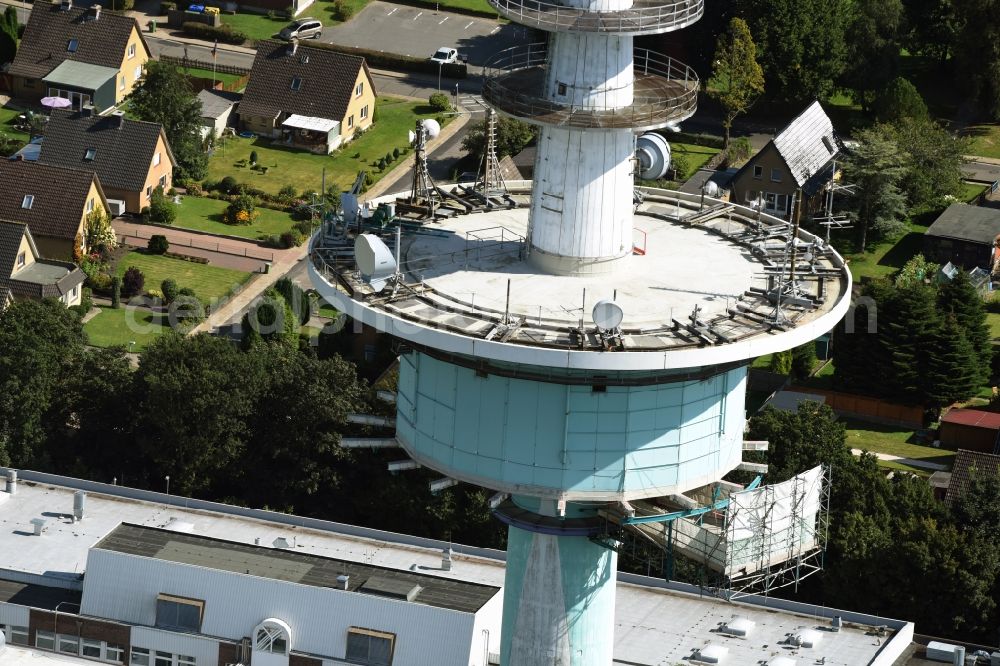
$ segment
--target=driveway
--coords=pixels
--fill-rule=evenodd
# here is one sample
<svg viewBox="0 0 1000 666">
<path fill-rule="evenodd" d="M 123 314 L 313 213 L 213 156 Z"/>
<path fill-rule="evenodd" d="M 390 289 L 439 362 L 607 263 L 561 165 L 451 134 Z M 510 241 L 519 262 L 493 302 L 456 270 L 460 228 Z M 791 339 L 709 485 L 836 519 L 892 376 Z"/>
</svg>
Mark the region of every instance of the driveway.
<svg viewBox="0 0 1000 666">
<path fill-rule="evenodd" d="M 526 28 L 512 23 L 501 25 L 497 20 L 416 8 L 375 0 L 347 23 L 325 27 L 320 41 L 383 51 L 420 58 L 429 58 L 438 47 L 453 46 L 469 58 L 470 69 L 478 73 L 482 65 L 496 52 L 527 40 L 529 32 Z"/>
</svg>

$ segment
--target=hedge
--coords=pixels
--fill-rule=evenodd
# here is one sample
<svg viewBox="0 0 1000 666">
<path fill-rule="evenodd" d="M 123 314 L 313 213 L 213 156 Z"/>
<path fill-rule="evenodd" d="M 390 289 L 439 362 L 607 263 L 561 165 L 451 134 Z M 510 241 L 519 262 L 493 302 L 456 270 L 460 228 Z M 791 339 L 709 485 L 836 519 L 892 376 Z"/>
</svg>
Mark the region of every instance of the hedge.
<svg viewBox="0 0 1000 666">
<path fill-rule="evenodd" d="M 363 48 L 323 43 L 312 43 L 307 46 L 314 48 L 321 48 L 347 54 L 360 56 L 364 57 L 369 66 L 391 69 L 434 74 L 438 73 L 438 63 L 432 62 L 427 58 L 420 58 L 395 54 Z M 466 79 L 468 71 L 466 63 L 449 63 L 443 65 L 441 69 L 442 77 Z"/>
<path fill-rule="evenodd" d="M 241 32 L 236 31 L 224 25 L 220 27 L 214 27 L 206 24 L 195 22 L 183 22 L 181 31 L 190 36 L 210 41 L 217 39 L 221 42 L 236 45 L 240 45 L 248 40 L 248 36 Z"/>
</svg>

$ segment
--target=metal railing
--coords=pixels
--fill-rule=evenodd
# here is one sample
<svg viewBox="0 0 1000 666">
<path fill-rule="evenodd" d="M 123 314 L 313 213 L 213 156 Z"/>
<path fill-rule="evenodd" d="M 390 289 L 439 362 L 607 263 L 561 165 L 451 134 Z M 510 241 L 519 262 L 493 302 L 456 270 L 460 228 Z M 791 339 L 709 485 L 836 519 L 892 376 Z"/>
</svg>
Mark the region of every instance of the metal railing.
<svg viewBox="0 0 1000 666">
<path fill-rule="evenodd" d="M 665 3 L 661 0 L 637 0 L 630 8 L 600 11 L 537 0 L 489 0 L 489 4 L 503 16 L 518 23 L 554 32 L 595 32 L 611 34 L 657 34 L 684 28 L 700 19 L 704 10 L 704 0 L 682 0 Z"/>
<path fill-rule="evenodd" d="M 650 130 L 680 121 L 694 113 L 700 84 L 697 74 L 692 68 L 672 58 L 648 49 L 636 48 L 633 53 L 633 100 L 631 105 L 618 107 L 565 103 L 547 98 L 545 89 L 548 49 L 544 42 L 509 48 L 499 52 L 487 62 L 484 68 L 483 99 L 499 110 L 530 123 L 566 127 Z M 605 96 L 613 100 L 619 89 L 608 89 Z"/>
</svg>

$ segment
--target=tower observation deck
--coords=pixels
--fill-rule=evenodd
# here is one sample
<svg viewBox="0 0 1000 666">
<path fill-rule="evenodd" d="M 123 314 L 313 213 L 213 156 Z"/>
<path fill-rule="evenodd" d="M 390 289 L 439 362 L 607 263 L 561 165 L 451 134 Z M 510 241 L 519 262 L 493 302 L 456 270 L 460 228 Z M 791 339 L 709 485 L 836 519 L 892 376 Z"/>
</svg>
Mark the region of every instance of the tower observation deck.
<svg viewBox="0 0 1000 666">
<path fill-rule="evenodd" d="M 843 260 L 827 243 L 787 222 L 727 201 L 645 188 L 641 203 L 634 203 L 636 133 L 682 121 L 694 112 L 699 79 L 688 67 L 665 56 L 633 48 L 632 37 L 681 29 L 701 17 L 703 2 L 675 2 L 489 0 L 501 15 L 552 33 L 547 46 L 527 45 L 499 53 L 486 69 L 483 98 L 498 111 L 541 127 L 534 180 L 508 184 L 512 206 L 408 225 L 395 250 L 371 251 L 376 226 L 350 249 L 354 226 L 326 224 L 311 240 L 309 272 L 316 290 L 340 312 L 403 340 L 396 400 L 395 440 L 415 462 L 452 478 L 498 491 L 494 515 L 510 527 L 500 653 L 503 666 L 611 666 L 617 557 L 615 540 L 607 538 L 607 514 L 635 511 L 628 503 L 682 495 L 714 485 L 742 463 L 747 367 L 751 359 L 807 343 L 832 329 L 848 309 L 852 281 Z M 390 275 L 373 275 L 373 262 L 391 266 Z"/>
</svg>

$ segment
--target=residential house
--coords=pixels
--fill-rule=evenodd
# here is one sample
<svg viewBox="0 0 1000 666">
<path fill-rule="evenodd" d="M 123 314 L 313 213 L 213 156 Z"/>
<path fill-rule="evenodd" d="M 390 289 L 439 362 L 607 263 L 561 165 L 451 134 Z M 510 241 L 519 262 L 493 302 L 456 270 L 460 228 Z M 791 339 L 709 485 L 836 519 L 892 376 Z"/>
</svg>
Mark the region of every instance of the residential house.
<svg viewBox="0 0 1000 666">
<path fill-rule="evenodd" d="M 256 56 L 239 110 L 242 127 L 257 134 L 282 140 L 290 146 L 320 153 L 329 153 L 372 124 L 376 95 L 373 80 L 364 58 L 293 42 L 266 41 L 258 43 Z"/>
<path fill-rule="evenodd" d="M 172 173 L 176 162 L 160 124 L 129 119 L 117 112 L 108 116 L 96 116 L 85 110 L 78 112 L 54 110 L 47 126 L 39 157 L 39 162 L 66 167 L 88 169 L 97 172 L 114 214 L 125 212 L 137 214 L 148 204 L 153 191 L 158 185 L 167 190 L 172 187 Z"/>
<path fill-rule="evenodd" d="M 60 4 L 40 2 L 34 4 L 16 56 L 10 67 L 14 97 L 34 102 L 46 96 L 57 96 L 69 99 L 74 110 L 90 105 L 100 110 L 114 107 L 126 97 L 141 78 L 150 52 L 134 17 L 103 11 L 98 3 L 88 8 L 73 7 L 72 0 L 65 0 Z"/>
<path fill-rule="evenodd" d="M 222 90 L 215 90 L 203 89 L 198 94 L 198 98 L 201 103 L 202 138 L 210 136 L 214 138 L 221 136 L 226 127 L 227 127 L 241 97 L 239 94 Z"/>
<path fill-rule="evenodd" d="M 984 453 L 998 453 L 998 443 L 1000 443 L 1000 413 L 991 412 L 973 409 L 951 409 L 941 417 L 941 423 L 938 437 L 943 447 L 952 450 L 964 449 Z"/>
<path fill-rule="evenodd" d="M 81 249 L 85 250 L 86 222 L 88 215 L 97 209 L 109 213 L 108 204 L 100 180 L 93 170 L 68 168 L 31 161 L 13 160 L 1 160 L 0 165 L 0 219 L 28 225 L 41 256 L 54 259 L 69 260 L 73 258 L 75 243 L 79 240 Z"/>
<path fill-rule="evenodd" d="M 40 255 L 28 225 L 0 220 L 0 312 L 15 299 L 28 298 L 40 299 L 49 297 L 57 298 L 68 306 L 80 304 L 81 288 L 86 276 L 74 263 L 43 259 Z"/>
<path fill-rule="evenodd" d="M 995 476 L 1000 473 L 1000 455 L 960 449 L 957 454 L 953 464 L 950 480 L 945 499 L 949 504 L 967 492 L 970 479 L 973 475 L 984 475 Z"/>
<path fill-rule="evenodd" d="M 944 210 L 927 230 L 924 236 L 924 254 L 931 261 L 942 264 L 950 263 L 969 269 L 978 267 L 992 272 L 999 257 L 997 244 L 1000 239 L 1000 210 L 958 203 L 954 203 Z"/>
<path fill-rule="evenodd" d="M 823 209 L 827 185 L 836 178 L 835 160 L 840 150 L 840 143 L 834 132 L 832 123 L 818 102 L 814 102 L 782 130 L 737 172 L 730 183 L 732 202 L 753 205 L 762 205 L 765 213 L 789 219 L 792 213 L 794 197 L 801 191 L 803 217 Z"/>
</svg>

